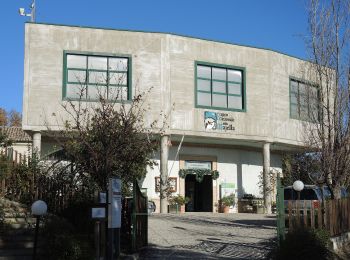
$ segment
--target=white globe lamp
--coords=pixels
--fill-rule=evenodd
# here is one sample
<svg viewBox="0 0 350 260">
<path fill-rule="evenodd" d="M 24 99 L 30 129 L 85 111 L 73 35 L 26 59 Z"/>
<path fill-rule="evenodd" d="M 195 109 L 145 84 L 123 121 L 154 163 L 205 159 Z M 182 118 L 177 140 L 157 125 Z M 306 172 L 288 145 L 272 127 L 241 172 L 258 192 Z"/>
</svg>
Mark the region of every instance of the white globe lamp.
<svg viewBox="0 0 350 260">
<path fill-rule="evenodd" d="M 304 183 L 302 181 L 298 180 L 294 182 L 293 185 L 293 189 L 298 192 L 302 191 L 304 188 Z"/>
<path fill-rule="evenodd" d="M 34 216 L 41 216 L 46 214 L 47 212 L 47 205 L 44 201 L 40 200 L 38 200 L 34 202 L 31 207 L 31 211 Z"/>
</svg>

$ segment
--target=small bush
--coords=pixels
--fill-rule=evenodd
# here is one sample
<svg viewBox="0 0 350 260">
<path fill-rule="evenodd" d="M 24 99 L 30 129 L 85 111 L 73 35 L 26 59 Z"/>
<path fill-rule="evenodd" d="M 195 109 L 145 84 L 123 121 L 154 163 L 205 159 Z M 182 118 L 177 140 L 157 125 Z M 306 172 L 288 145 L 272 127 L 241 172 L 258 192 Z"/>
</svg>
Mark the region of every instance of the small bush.
<svg viewBox="0 0 350 260">
<path fill-rule="evenodd" d="M 271 253 L 270 257 L 273 259 L 281 259 L 285 260 L 292 259 L 304 260 L 316 259 L 320 260 L 327 259 L 331 259 L 331 254 L 328 248 L 329 234 L 324 230 L 298 229 L 287 234 L 285 240 L 281 242 L 281 246 Z"/>
<path fill-rule="evenodd" d="M 3 207 L 0 207 L 0 232 L 1 232 L 5 225 L 5 213 Z"/>
<path fill-rule="evenodd" d="M 69 204 L 61 213 L 60 211 L 60 216 L 61 216 L 71 223 L 74 227 L 75 231 L 79 232 L 81 234 L 93 234 L 94 230 L 94 221 L 90 218 L 91 212 L 91 208 L 94 204 L 86 198 L 85 201 L 80 200 L 72 201 Z"/>
<path fill-rule="evenodd" d="M 43 244 L 42 248 L 43 250 L 43 259 L 62 260 L 71 260 L 86 259 L 83 255 L 83 251 L 82 249 L 84 242 L 78 239 L 78 236 L 76 235 L 74 226 L 65 220 L 65 219 L 54 216 L 49 216 L 44 219 L 43 227 L 41 233 L 40 237 L 42 238 Z"/>
<path fill-rule="evenodd" d="M 235 194 L 231 194 L 227 196 L 226 196 L 221 199 L 221 204 L 224 206 L 232 206 L 235 200 Z"/>
<path fill-rule="evenodd" d="M 327 248 L 331 247 L 330 246 L 330 235 L 328 231 L 324 229 L 317 229 L 313 230 L 313 234 L 314 233 L 316 238 L 321 244 Z"/>
<path fill-rule="evenodd" d="M 176 205 L 176 204 L 180 205 L 184 205 L 188 203 L 189 202 L 189 198 L 181 196 L 182 195 L 176 195 L 178 196 L 170 197 L 169 200 L 169 204 L 172 205 Z"/>
</svg>

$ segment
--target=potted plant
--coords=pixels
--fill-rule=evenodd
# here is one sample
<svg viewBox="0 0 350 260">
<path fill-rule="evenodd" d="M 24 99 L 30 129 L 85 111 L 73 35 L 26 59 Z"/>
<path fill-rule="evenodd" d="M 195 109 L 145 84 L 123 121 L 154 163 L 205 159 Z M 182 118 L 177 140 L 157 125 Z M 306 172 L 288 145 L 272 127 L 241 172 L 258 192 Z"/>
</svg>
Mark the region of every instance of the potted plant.
<svg viewBox="0 0 350 260">
<path fill-rule="evenodd" d="M 189 201 L 189 198 L 181 196 L 182 195 L 177 195 L 169 198 L 169 202 L 170 206 L 174 207 L 176 208 L 176 212 L 180 211 L 182 213 L 186 212 L 185 211 L 185 203 L 186 205 Z"/>
<path fill-rule="evenodd" d="M 229 207 L 233 205 L 235 200 L 235 195 L 233 194 L 229 194 L 231 195 L 225 196 L 221 199 L 222 212 L 225 213 L 229 213 Z"/>
</svg>

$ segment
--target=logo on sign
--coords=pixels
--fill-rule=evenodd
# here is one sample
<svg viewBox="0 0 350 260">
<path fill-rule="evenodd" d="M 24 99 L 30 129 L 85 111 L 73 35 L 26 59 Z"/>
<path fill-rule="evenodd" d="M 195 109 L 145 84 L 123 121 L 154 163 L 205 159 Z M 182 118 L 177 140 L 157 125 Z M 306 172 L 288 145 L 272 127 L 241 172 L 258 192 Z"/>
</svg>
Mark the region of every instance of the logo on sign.
<svg viewBox="0 0 350 260">
<path fill-rule="evenodd" d="M 213 112 L 205 111 L 204 118 L 205 129 L 208 130 L 215 130 L 217 127 L 217 113 Z"/>
<path fill-rule="evenodd" d="M 229 130 L 234 131 L 235 127 L 233 126 L 234 118 L 230 117 L 229 114 L 225 113 L 218 113 L 210 111 L 205 111 L 204 114 L 204 122 L 205 130 Z"/>
</svg>

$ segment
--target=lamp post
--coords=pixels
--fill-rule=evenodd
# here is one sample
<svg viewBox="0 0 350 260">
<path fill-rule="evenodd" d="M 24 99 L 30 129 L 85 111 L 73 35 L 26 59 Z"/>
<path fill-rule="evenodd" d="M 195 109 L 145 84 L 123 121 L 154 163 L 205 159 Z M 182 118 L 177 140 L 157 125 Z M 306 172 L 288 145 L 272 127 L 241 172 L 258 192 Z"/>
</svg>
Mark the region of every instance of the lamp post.
<svg viewBox="0 0 350 260">
<path fill-rule="evenodd" d="M 298 180 L 293 183 L 293 188 L 296 192 L 297 190 L 298 195 L 297 208 L 296 207 L 297 213 L 297 223 L 299 227 L 300 225 L 300 213 L 299 209 L 300 199 L 300 193 L 304 188 L 304 183 L 302 181 Z"/>
<path fill-rule="evenodd" d="M 293 189 L 298 192 L 298 202 L 300 199 L 300 193 L 304 188 L 304 183 L 302 181 L 298 180 L 294 182 L 293 185 Z"/>
<path fill-rule="evenodd" d="M 36 258 L 36 254 L 38 235 L 40 219 L 41 216 L 46 214 L 47 212 L 47 205 L 44 201 L 40 200 L 36 200 L 32 205 L 31 208 L 32 216 L 33 214 L 36 218 L 35 236 L 34 240 L 33 255 L 33 260 L 37 259 Z"/>
</svg>

